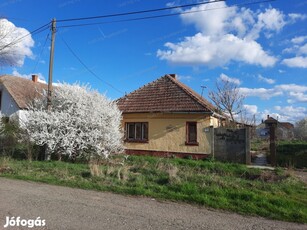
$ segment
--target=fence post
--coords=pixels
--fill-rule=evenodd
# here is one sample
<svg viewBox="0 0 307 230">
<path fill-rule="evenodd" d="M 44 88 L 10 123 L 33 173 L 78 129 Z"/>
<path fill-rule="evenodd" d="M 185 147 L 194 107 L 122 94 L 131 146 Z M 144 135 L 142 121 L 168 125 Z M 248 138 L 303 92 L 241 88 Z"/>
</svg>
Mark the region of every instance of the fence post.
<svg viewBox="0 0 307 230">
<path fill-rule="evenodd" d="M 245 152 L 246 160 L 246 164 L 249 165 L 251 164 L 251 160 L 250 145 L 251 131 L 249 127 L 246 127 L 245 130 Z"/>
<path fill-rule="evenodd" d="M 211 141 L 211 151 L 212 159 L 216 158 L 215 157 L 215 149 L 214 145 L 215 147 L 214 134 L 214 126 L 210 126 Z"/>
<path fill-rule="evenodd" d="M 277 125 L 273 124 L 270 127 L 270 150 L 271 160 L 271 164 L 272 166 L 276 166 L 276 138 L 275 132 L 276 126 Z"/>
</svg>

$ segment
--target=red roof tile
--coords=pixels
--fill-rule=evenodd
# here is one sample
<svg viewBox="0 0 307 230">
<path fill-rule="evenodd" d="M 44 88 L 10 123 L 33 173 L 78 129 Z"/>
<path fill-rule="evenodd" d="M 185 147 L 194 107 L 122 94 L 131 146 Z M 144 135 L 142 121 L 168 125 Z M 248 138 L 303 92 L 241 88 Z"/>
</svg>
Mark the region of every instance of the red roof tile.
<svg viewBox="0 0 307 230">
<path fill-rule="evenodd" d="M 281 125 L 286 128 L 290 130 L 293 129 L 294 129 L 294 125 L 292 123 L 286 122 L 280 122 Z"/>
<path fill-rule="evenodd" d="M 136 113 L 159 112 L 196 112 L 211 113 L 216 110 L 214 106 L 194 91 L 179 81 L 174 77 L 170 75 L 166 75 L 150 83 L 117 100 L 118 104 L 120 110 L 124 113 Z"/>
</svg>

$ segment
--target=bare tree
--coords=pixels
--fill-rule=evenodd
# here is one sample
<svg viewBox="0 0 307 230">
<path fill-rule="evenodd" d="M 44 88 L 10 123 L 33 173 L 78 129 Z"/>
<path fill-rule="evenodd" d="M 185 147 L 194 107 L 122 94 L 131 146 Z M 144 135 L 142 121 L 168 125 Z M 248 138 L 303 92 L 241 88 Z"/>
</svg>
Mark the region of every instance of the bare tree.
<svg viewBox="0 0 307 230">
<path fill-rule="evenodd" d="M 241 113 L 243 109 L 242 110 L 243 105 L 243 101 L 245 97 L 240 91 L 237 84 L 234 82 L 230 81 L 226 79 L 220 79 L 220 80 L 216 82 L 216 91 L 210 91 L 209 93 L 209 97 L 218 109 L 220 111 L 230 116 L 230 119 L 233 123 L 235 120 L 235 116 Z"/>
</svg>

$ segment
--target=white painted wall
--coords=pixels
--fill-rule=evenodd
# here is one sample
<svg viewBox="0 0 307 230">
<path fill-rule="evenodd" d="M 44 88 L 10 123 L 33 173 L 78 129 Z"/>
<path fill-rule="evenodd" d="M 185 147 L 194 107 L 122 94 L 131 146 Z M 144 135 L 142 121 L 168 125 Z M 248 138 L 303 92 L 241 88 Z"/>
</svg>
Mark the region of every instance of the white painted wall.
<svg viewBox="0 0 307 230">
<path fill-rule="evenodd" d="M 26 110 L 20 110 L 16 112 L 9 117 L 9 120 L 13 122 L 16 122 L 17 123 L 19 127 L 24 128 L 25 126 L 26 121 L 27 123 L 27 119 L 28 111 Z"/>
<path fill-rule="evenodd" d="M 8 116 L 8 117 L 20 110 L 18 106 L 14 100 L 3 85 L 0 85 L 0 90 L 2 93 L 1 102 L 1 106 L 0 111 L 4 116 Z"/>
</svg>

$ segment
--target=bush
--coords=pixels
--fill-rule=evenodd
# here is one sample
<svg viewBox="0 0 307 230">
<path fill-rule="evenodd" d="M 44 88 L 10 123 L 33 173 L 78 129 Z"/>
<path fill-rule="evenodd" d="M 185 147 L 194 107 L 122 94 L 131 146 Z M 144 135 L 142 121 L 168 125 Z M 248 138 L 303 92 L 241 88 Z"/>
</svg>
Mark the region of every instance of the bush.
<svg viewBox="0 0 307 230">
<path fill-rule="evenodd" d="M 307 167 L 307 142 L 302 141 L 298 141 L 286 142 L 287 141 L 278 143 L 277 148 L 277 163 L 279 166 L 288 167 L 302 168 Z"/>
<path fill-rule="evenodd" d="M 40 154 L 42 150 L 41 147 L 35 145 L 29 141 L 28 141 L 24 138 L 24 134 L 22 130 L 13 122 L 9 122 L 3 118 L 3 122 L 1 123 L 0 146 L 0 155 L 5 156 L 11 157 L 15 159 L 19 159 L 38 160 Z"/>
</svg>

